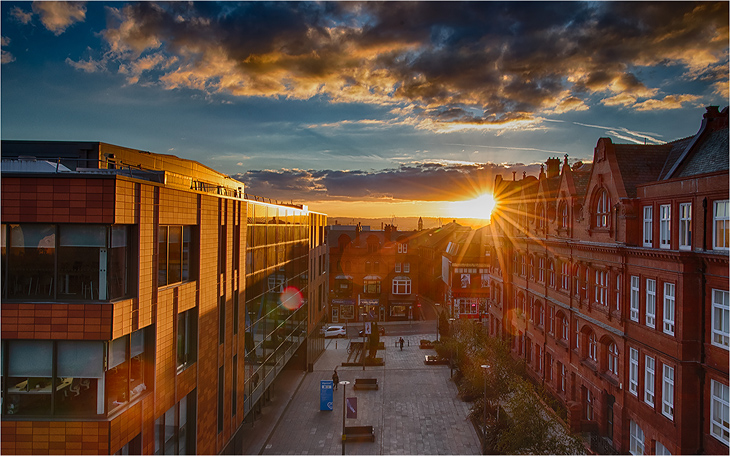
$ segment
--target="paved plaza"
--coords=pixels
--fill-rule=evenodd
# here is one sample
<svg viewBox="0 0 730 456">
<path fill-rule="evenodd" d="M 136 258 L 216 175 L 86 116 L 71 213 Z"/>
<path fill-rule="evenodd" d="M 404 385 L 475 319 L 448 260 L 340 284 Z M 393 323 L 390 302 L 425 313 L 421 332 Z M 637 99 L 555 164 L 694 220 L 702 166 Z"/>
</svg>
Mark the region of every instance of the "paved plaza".
<svg viewBox="0 0 730 456">
<path fill-rule="evenodd" d="M 476 433 L 468 418 L 469 404 L 458 399 L 456 387 L 450 379 L 449 366 L 424 364 L 424 355 L 436 353 L 432 350 L 422 350 L 417 346 L 421 336 L 411 335 L 402 351 L 394 345 L 399 336 L 383 336 L 386 349 L 378 352 L 378 356 L 384 359 L 386 365 L 378 367 L 342 367 L 341 363 L 347 359 L 347 340 L 327 340 L 325 351 L 315 364 L 313 373 L 291 375 L 275 393 L 273 407 L 264 407 L 263 414 L 265 419 L 247 426 L 252 434 L 246 450 L 251 454 L 341 454 L 342 412 L 343 391 L 342 386 L 334 393 L 334 411 L 320 411 L 320 380 L 330 380 L 333 370 L 337 366 L 340 379 L 352 382 L 346 389 L 347 397 L 357 397 L 358 419 L 347 419 L 346 426 L 374 426 L 375 442 L 346 442 L 346 454 L 480 454 L 480 444 Z M 353 385 L 356 378 L 378 378 L 379 390 L 354 390 Z M 433 338 L 432 334 L 422 338 Z"/>
</svg>

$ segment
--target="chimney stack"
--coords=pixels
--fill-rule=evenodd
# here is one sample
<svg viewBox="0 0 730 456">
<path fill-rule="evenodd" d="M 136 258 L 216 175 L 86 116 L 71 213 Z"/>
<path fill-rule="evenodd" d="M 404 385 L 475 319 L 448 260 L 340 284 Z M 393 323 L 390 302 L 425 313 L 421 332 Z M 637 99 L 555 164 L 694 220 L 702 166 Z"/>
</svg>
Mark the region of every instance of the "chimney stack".
<svg viewBox="0 0 730 456">
<path fill-rule="evenodd" d="M 558 158 L 554 158 L 550 157 L 546 162 L 547 172 L 547 178 L 551 178 L 559 175 L 560 171 L 560 161 Z"/>
</svg>

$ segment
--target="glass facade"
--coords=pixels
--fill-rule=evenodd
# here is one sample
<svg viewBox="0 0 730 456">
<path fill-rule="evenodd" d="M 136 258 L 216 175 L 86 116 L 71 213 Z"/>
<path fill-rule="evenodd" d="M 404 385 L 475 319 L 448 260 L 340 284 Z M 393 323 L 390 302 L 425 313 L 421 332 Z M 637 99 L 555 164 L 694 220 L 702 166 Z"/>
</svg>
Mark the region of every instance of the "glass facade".
<svg viewBox="0 0 730 456">
<path fill-rule="evenodd" d="M 132 226 L 114 225 L 70 224 L 64 225 L 42 224 L 2 224 L 2 259 L 3 279 L 2 298 L 10 300 L 56 301 L 107 301 L 127 297 L 134 289 L 131 283 L 134 276 L 130 259 L 133 250 L 130 244 Z"/>
<path fill-rule="evenodd" d="M 245 353 L 246 359 L 244 405 L 244 414 L 248 413 L 280 370 L 305 341 L 307 335 L 309 239 L 309 217 L 306 210 L 247 201 L 245 327 Z"/>
<path fill-rule="evenodd" d="M 149 345 L 154 338 L 154 327 L 147 327 L 109 342 L 70 340 L 4 340 L 2 348 L 2 415 L 29 416 L 89 417 L 112 413 L 142 396 L 145 391 L 151 390 L 151 360 L 153 351 Z"/>
</svg>

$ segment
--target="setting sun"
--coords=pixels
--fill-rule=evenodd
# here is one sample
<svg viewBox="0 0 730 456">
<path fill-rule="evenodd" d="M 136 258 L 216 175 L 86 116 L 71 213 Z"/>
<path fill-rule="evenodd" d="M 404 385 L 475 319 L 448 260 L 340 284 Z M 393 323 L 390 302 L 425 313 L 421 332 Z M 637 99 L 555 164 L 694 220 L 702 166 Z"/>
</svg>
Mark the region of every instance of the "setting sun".
<svg viewBox="0 0 730 456">
<path fill-rule="evenodd" d="M 496 205 L 493 195 L 485 193 L 474 199 L 465 201 L 455 201 L 448 204 L 449 217 L 461 218 L 490 219 L 492 212 Z"/>
</svg>

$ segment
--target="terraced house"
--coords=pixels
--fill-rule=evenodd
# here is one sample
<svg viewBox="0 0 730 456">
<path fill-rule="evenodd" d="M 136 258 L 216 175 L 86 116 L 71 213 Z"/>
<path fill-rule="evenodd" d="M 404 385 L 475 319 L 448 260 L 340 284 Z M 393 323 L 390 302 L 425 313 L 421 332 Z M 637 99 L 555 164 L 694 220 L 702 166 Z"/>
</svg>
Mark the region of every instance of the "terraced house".
<svg viewBox="0 0 730 456">
<path fill-rule="evenodd" d="M 248 198 L 241 183 L 193 161 L 101 143 L 2 141 L 2 452 L 8 454 L 207 454 L 236 452 L 244 431 L 243 421 L 266 396 L 279 372 L 288 367 L 305 369 L 325 348 L 317 326 L 324 317 L 324 306 L 309 306 L 323 299 L 315 292 L 326 287 L 326 275 L 310 273 L 309 266 L 324 256 L 324 215 L 310 212 L 306 206 L 284 205 Z"/>
<path fill-rule="evenodd" d="M 559 401 L 573 430 L 593 433 L 592 443 L 595 451 L 640 454 L 728 454 L 729 434 L 728 352 L 730 336 L 728 265 L 730 222 L 728 184 L 728 108 L 708 107 L 697 135 L 661 145 L 614 144 L 609 138 L 598 139 L 592 163 L 567 165 L 569 160 L 549 159 L 539 177 L 505 180 L 498 176 L 494 187 L 499 209 L 493 216 L 492 232 L 495 244 L 490 254 L 492 294 L 488 304 L 490 335 L 510 340 L 514 355 L 527 361 L 529 375 Z"/>
</svg>

